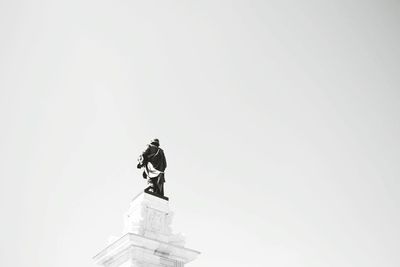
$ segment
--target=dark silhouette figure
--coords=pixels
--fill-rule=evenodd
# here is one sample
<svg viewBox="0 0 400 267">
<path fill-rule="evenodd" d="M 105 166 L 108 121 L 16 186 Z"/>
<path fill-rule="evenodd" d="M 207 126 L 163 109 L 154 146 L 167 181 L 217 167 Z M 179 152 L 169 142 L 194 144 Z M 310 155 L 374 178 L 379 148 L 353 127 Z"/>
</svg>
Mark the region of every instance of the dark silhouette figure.
<svg viewBox="0 0 400 267">
<path fill-rule="evenodd" d="M 145 151 L 141 154 L 138 160 L 139 162 L 136 168 L 144 168 L 143 175 L 144 180 L 147 178 L 150 185 L 145 191 L 151 190 L 155 194 L 164 197 L 164 187 L 165 177 L 164 172 L 167 166 L 166 159 L 164 153 L 164 151 L 160 148 L 160 144 L 158 139 L 153 139 L 147 147 Z"/>
</svg>

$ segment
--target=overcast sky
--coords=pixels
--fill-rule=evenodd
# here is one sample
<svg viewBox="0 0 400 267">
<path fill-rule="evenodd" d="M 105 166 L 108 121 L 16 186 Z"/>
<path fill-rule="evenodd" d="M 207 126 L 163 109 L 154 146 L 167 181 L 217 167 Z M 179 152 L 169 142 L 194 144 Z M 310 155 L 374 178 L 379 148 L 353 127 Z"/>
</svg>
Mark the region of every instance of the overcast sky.
<svg viewBox="0 0 400 267">
<path fill-rule="evenodd" d="M 122 234 L 123 214 L 128 209 L 130 200 L 147 185 L 136 168 L 136 160 L 151 138 L 159 138 L 168 160 L 165 190 L 176 213 L 173 224 L 174 231 L 186 234 L 188 247 L 203 252 L 189 267 L 229 266 L 278 267 L 399 267 L 400 261 L 400 2 L 395 0 L 311 1 L 136 1 L 132 0 L 4 1 L 0 3 L 0 200 L 1 216 L 0 239 L 0 265 L 18 267 L 95 267 L 92 257 L 105 247 L 109 236 Z"/>
</svg>

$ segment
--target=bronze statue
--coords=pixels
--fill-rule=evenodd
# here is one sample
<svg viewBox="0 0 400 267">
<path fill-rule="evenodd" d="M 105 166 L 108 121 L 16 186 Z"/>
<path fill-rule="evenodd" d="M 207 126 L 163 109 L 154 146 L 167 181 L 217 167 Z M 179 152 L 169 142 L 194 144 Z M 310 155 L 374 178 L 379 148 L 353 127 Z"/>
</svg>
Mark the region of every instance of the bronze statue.
<svg viewBox="0 0 400 267">
<path fill-rule="evenodd" d="M 144 190 L 147 192 L 151 192 L 159 196 L 164 197 L 164 187 L 165 177 L 164 172 L 167 166 L 165 155 L 163 150 L 159 147 L 160 143 L 158 139 L 153 139 L 147 147 L 145 151 L 139 156 L 137 168 L 143 168 L 143 178 L 148 179 L 149 187 Z"/>
</svg>

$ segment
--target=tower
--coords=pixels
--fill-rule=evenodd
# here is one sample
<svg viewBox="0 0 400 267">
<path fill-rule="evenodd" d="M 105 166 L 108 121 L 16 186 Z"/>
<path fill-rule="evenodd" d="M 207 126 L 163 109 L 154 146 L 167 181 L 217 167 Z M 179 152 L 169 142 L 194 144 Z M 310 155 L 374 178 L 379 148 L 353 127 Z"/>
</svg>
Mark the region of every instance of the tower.
<svg viewBox="0 0 400 267">
<path fill-rule="evenodd" d="M 108 267 L 182 267 L 187 263 L 195 259 L 200 253 L 200 252 L 184 247 L 185 242 L 184 237 L 180 234 L 173 234 L 171 227 L 173 213 L 170 209 L 169 204 L 169 199 L 155 194 L 146 190 L 132 199 L 130 206 L 124 217 L 124 229 L 122 235 L 118 238 L 114 238 L 110 244 L 97 254 L 94 259 L 100 266 Z"/>
</svg>

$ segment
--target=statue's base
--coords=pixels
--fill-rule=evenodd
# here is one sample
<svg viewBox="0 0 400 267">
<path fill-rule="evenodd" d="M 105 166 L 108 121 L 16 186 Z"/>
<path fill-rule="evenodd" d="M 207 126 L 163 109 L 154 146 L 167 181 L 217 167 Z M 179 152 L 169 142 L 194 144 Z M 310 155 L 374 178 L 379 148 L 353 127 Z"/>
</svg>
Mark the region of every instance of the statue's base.
<svg viewBox="0 0 400 267">
<path fill-rule="evenodd" d="M 162 196 L 155 193 L 151 191 L 151 186 L 147 187 L 145 190 L 144 188 L 144 192 L 149 194 L 160 198 L 168 201 L 169 199 L 168 197 Z"/>
<path fill-rule="evenodd" d="M 102 266 L 113 267 L 155 267 L 159 266 L 180 267 L 196 258 L 200 252 L 183 247 L 185 242 L 183 235 L 179 234 L 173 234 L 171 228 L 173 212 L 169 208 L 168 198 L 154 194 L 145 191 L 136 196 L 131 202 L 129 209 L 125 215 L 125 227 L 122 237 L 113 239 L 111 244 L 94 257 L 95 261 Z"/>
<path fill-rule="evenodd" d="M 197 251 L 178 246 L 175 246 L 168 243 L 148 238 L 132 233 L 127 233 L 107 247 L 94 257 L 98 264 L 109 267 L 159 267 L 183 267 L 184 264 L 195 259 L 199 253 Z"/>
</svg>

